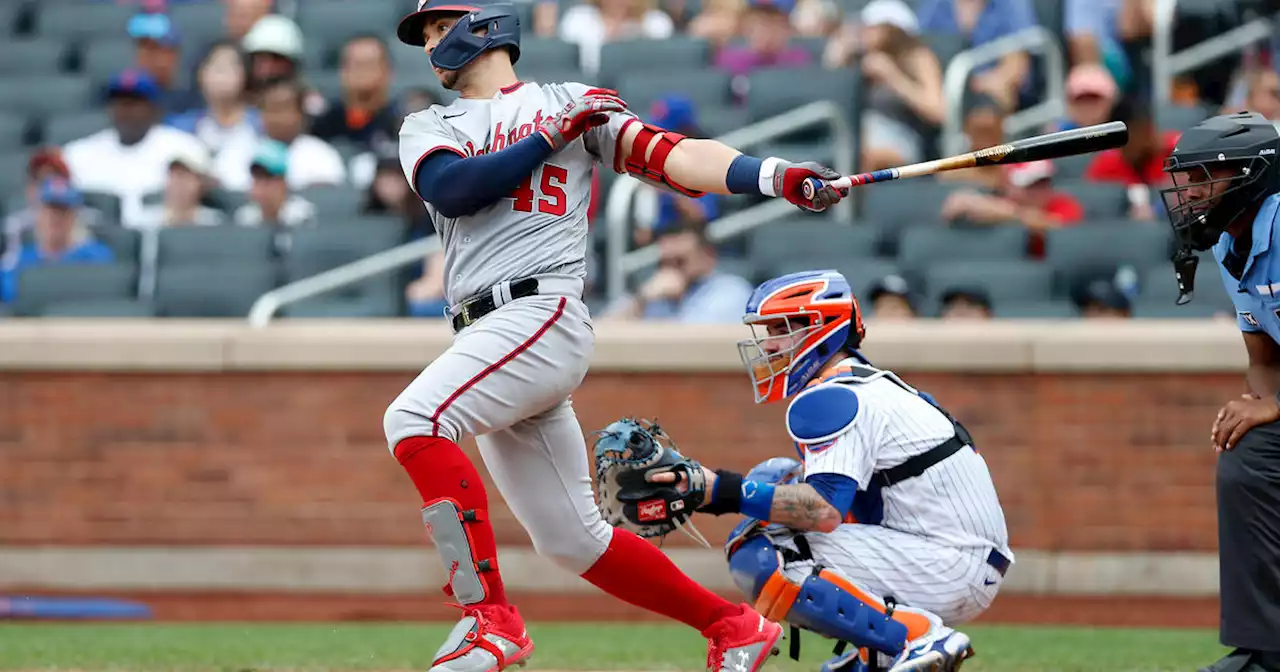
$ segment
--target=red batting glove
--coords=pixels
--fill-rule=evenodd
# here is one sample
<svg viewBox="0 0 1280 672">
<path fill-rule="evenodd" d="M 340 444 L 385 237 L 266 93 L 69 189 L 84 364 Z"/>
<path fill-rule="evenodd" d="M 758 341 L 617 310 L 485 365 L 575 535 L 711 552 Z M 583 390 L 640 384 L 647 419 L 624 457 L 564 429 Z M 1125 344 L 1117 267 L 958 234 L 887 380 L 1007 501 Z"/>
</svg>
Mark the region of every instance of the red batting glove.
<svg viewBox="0 0 1280 672">
<path fill-rule="evenodd" d="M 590 129 L 607 123 L 608 119 L 607 113 L 626 112 L 626 103 L 618 97 L 617 92 L 609 89 L 591 89 L 586 94 L 571 101 L 561 113 L 547 118 L 539 126 L 537 130 L 549 144 L 553 151 L 559 151 Z"/>
</svg>

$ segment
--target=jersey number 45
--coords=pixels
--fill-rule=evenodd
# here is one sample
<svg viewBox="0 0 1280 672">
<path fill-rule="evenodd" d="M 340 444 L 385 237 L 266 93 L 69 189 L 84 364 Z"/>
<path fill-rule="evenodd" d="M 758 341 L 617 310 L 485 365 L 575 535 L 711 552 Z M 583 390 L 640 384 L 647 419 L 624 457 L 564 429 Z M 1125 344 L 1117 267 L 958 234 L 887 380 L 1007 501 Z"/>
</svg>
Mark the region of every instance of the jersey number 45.
<svg viewBox="0 0 1280 672">
<path fill-rule="evenodd" d="M 543 164 L 539 172 L 539 187 L 536 193 L 532 186 L 534 174 L 527 177 L 512 193 L 513 202 L 512 209 L 519 212 L 533 212 L 536 203 L 537 212 L 557 216 L 564 216 L 567 210 L 567 197 L 563 187 L 567 184 L 568 172 L 565 168 L 552 164 Z"/>
</svg>

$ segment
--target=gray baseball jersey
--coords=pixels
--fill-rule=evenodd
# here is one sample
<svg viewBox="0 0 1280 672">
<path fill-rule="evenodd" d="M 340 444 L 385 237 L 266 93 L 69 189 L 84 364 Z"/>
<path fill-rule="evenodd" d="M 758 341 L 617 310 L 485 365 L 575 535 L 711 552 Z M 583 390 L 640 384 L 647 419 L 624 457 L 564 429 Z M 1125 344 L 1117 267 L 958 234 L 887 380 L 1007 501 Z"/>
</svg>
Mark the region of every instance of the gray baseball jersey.
<svg viewBox="0 0 1280 672">
<path fill-rule="evenodd" d="M 446 297 L 453 305 L 500 282 L 535 275 L 563 275 L 586 280 L 587 215 L 594 163 L 598 161 L 614 170 L 617 141 L 627 124 L 637 119 L 630 113 L 613 113 L 609 122 L 588 132 L 582 138 L 549 157 L 514 194 L 468 217 L 444 218 L 427 203 L 428 210 L 445 249 Z M 579 83 L 550 84 L 520 83 L 502 90 L 493 99 L 459 99 L 447 106 L 438 105 L 406 117 L 400 133 L 400 158 L 405 174 L 412 185 L 415 168 L 422 158 L 438 150 L 452 151 L 464 157 L 498 151 L 531 135 L 542 120 L 558 113 L 571 101 L 595 87 Z"/>
</svg>

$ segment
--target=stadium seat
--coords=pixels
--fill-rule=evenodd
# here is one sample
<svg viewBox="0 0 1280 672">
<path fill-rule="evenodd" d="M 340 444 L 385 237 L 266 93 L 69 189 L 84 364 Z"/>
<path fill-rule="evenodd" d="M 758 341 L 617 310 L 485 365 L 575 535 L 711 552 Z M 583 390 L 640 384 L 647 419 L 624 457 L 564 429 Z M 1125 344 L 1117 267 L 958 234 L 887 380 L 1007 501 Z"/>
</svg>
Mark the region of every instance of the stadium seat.
<svg viewBox="0 0 1280 672">
<path fill-rule="evenodd" d="M 45 317 L 86 318 L 150 318 L 156 316 L 154 308 L 150 302 L 130 299 L 100 299 L 98 300 L 74 300 L 57 302 L 48 305 L 41 311 L 40 316 Z"/>
<path fill-rule="evenodd" d="M 219 227 L 195 227 L 169 228 L 161 230 L 158 237 L 158 261 L 162 269 L 167 266 L 197 263 L 230 262 L 235 261 L 250 263 L 268 260 L 273 252 L 273 231 L 266 227 L 223 226 Z"/>
<path fill-rule="evenodd" d="M 1181 308 L 1197 305 L 1212 310 L 1223 310 L 1234 312 L 1234 305 L 1221 276 L 1221 272 L 1211 255 L 1204 255 L 1196 271 L 1194 294 L 1190 302 Z M 1174 306 L 1179 293 L 1173 269 L 1172 263 L 1163 263 L 1149 267 L 1142 273 L 1139 285 L 1141 301 Z"/>
<path fill-rule="evenodd" d="M 1200 302 L 1194 299 L 1186 305 L 1177 305 L 1172 301 L 1155 300 L 1141 296 L 1132 307 L 1132 317 L 1139 319 L 1178 319 L 1201 320 L 1210 318 L 1221 317 L 1234 323 L 1236 319 L 1234 309 L 1230 307 L 1224 307 L 1210 303 Z"/>
<path fill-rule="evenodd" d="M 785 261 L 763 269 L 768 271 L 765 275 L 766 279 L 794 272 L 830 269 L 840 272 L 846 279 L 859 301 L 867 302 L 867 293 L 873 285 L 888 275 L 901 273 L 901 269 L 891 260 L 874 257 L 861 257 L 853 252 L 834 260 L 827 259 L 835 263 L 819 263 L 810 260 L 796 259 Z"/>
<path fill-rule="evenodd" d="M 162 317 L 219 318 L 244 318 L 257 298 L 277 286 L 277 270 L 275 264 L 265 261 L 237 261 L 225 259 L 220 262 L 181 264 L 159 267 L 155 292 L 155 303 L 157 314 Z"/>
<path fill-rule="evenodd" d="M 925 291 L 936 302 L 946 290 L 961 287 L 979 287 L 985 290 L 993 303 L 1005 301 L 1047 301 L 1052 298 L 1053 276 L 1052 269 L 1043 263 L 1025 260 L 1005 260 L 1001 261 L 954 261 L 934 265 L 924 270 Z"/>
<path fill-rule="evenodd" d="M 23 75 L 0 78 L 0 91 L 5 92 L 0 98 L 0 109 L 37 118 L 46 118 L 55 114 L 82 111 L 94 105 L 94 93 L 89 79 L 83 76 L 46 74 L 42 75 Z"/>
<path fill-rule="evenodd" d="M 968 48 L 968 41 L 964 36 L 956 34 L 938 33 L 926 33 L 921 35 L 921 39 L 934 53 L 944 68 L 954 57 Z"/>
<path fill-rule="evenodd" d="M 1169 260 L 1170 235 L 1169 228 L 1155 223 L 1130 222 L 1122 220 L 1088 224 L 1049 231 L 1046 235 L 1045 262 L 1055 270 L 1056 290 L 1060 296 L 1066 296 L 1074 288 L 1080 287 L 1082 283 L 1099 276 L 1111 277 L 1120 266 L 1132 265 L 1141 270 L 1165 264 Z"/>
<path fill-rule="evenodd" d="M 7 150 L 12 151 L 22 147 L 26 144 L 27 120 L 24 116 L 10 113 L 0 112 L 0 150 Z"/>
<path fill-rule="evenodd" d="M 341 97 L 341 76 L 339 71 L 333 68 L 321 69 L 309 69 L 306 75 L 306 81 L 327 100 L 332 100 Z"/>
<path fill-rule="evenodd" d="M 15 316 L 39 316 L 49 305 L 65 301 L 113 300 L 132 299 L 136 295 L 137 265 L 130 263 L 85 263 L 38 266 L 21 271 L 18 276 L 17 291 L 13 307 Z"/>
<path fill-rule="evenodd" d="M 1186 130 L 1215 114 L 1213 110 L 1202 105 L 1191 105 L 1165 104 L 1156 108 L 1155 119 L 1158 128 L 1165 131 L 1171 130 L 1181 132 Z"/>
<path fill-rule="evenodd" d="M 113 224 L 104 224 L 93 228 L 92 232 L 95 238 L 111 249 L 118 262 L 138 263 L 141 241 L 140 231 Z"/>
<path fill-rule="evenodd" d="M 749 233 L 749 257 L 762 266 L 773 266 L 784 262 L 805 261 L 818 267 L 847 258 L 879 257 L 878 231 L 874 227 L 841 224 L 829 218 L 802 216 L 777 221 L 760 227 Z"/>
<path fill-rule="evenodd" d="M 62 146 L 70 142 L 98 132 L 112 126 L 109 117 L 105 110 L 98 109 L 62 114 L 50 118 L 44 127 L 43 137 L 44 143 Z"/>
<path fill-rule="evenodd" d="M 323 45 L 323 62 L 308 64 L 320 67 L 333 67 L 337 65 L 339 52 L 344 42 L 352 36 L 365 33 L 379 35 L 385 33 L 388 26 L 394 26 L 401 17 L 403 7 L 397 3 L 385 2 L 352 2 L 348 0 L 310 0 L 300 5 L 297 21 L 308 45 Z"/>
<path fill-rule="evenodd" d="M 707 40 L 684 36 L 675 36 L 663 39 L 636 39 L 608 42 L 602 46 L 600 56 L 600 71 L 597 83 L 602 86 L 614 87 L 627 73 L 643 68 L 650 72 L 663 73 L 698 70 L 711 65 L 711 47 Z"/>
<path fill-rule="evenodd" d="M 1100 183 L 1081 180 L 1060 180 L 1055 184 L 1056 189 L 1074 196 L 1083 206 L 1087 218 L 1113 218 L 1126 216 L 1129 206 L 1126 186 L 1120 184 Z"/>
<path fill-rule="evenodd" d="M 520 57 L 516 67 L 522 70 L 528 68 L 537 70 L 544 69 L 575 70 L 579 68 L 579 48 L 576 44 L 553 38 L 530 37 L 532 38 L 522 38 L 520 48 Z"/>
<path fill-rule="evenodd" d="M 347 218 L 357 215 L 363 208 L 366 196 L 364 191 L 353 187 L 336 186 L 311 187 L 301 192 L 301 196 L 315 205 L 321 224 L 332 218 Z"/>
<path fill-rule="evenodd" d="M 139 10 L 133 3 L 96 2 L 92 3 L 54 2 L 44 1 L 30 4 L 36 11 L 35 18 L 36 32 L 42 36 L 77 40 L 95 37 L 104 34 L 125 34 L 129 19 Z"/>
<path fill-rule="evenodd" d="M 104 192 L 84 190 L 82 194 L 86 206 L 98 210 L 109 222 L 114 223 L 120 222 L 122 210 L 122 201 L 118 195 Z"/>
<path fill-rule="evenodd" d="M 315 298 L 301 301 L 281 307 L 281 316 L 291 319 L 382 318 L 394 317 L 399 314 L 398 304 L 381 297 L 351 299 Z M 389 298 L 398 301 L 398 296 L 393 292 Z"/>
<path fill-rule="evenodd" d="M 358 218 L 344 223 L 297 231 L 293 234 L 291 247 L 283 262 L 285 282 L 293 282 L 395 247 L 405 240 L 403 224 L 394 218 Z M 395 313 L 399 304 L 399 277 L 393 273 L 387 273 L 324 295 L 326 300 L 353 300 L 367 305 L 359 310 L 371 310 L 380 315 L 390 315 Z"/>
<path fill-rule="evenodd" d="M 106 86 L 112 77 L 135 62 L 137 48 L 134 42 L 124 37 L 107 37 L 92 40 L 84 46 L 80 60 L 80 72 L 89 79 L 95 91 L 105 91 Z"/>
<path fill-rule="evenodd" d="M 27 158 L 22 152 L 12 152 L 12 153 L 0 155 L 0 194 L 5 194 L 11 196 L 21 196 L 27 181 L 27 175 L 26 166 Z"/>
<path fill-rule="evenodd" d="M 719 137 L 745 126 L 749 123 L 749 112 L 743 108 L 720 105 L 699 109 L 698 113 L 700 126 L 706 137 L 713 138 Z"/>
<path fill-rule="evenodd" d="M 676 72 L 647 71 L 627 73 L 619 78 L 616 87 L 623 99 L 627 101 L 630 107 L 642 116 L 647 116 L 653 103 L 668 95 L 679 94 L 690 98 L 699 109 L 699 116 L 705 120 L 709 109 L 727 106 L 732 103 L 730 84 L 732 77 L 725 72 L 708 68 Z"/>
<path fill-rule="evenodd" d="M 856 77 L 851 69 L 829 69 L 818 67 L 805 68 L 771 68 L 754 71 L 748 78 L 747 106 L 753 121 L 771 118 L 818 100 L 829 100 L 852 112 L 855 103 Z"/>
<path fill-rule="evenodd" d="M 921 271 L 926 267 L 940 262 L 957 261 L 1015 260 L 1025 257 L 1029 236 L 1027 231 L 1019 225 L 975 228 L 931 227 L 915 227 L 905 230 L 900 238 L 897 259 L 903 267 L 913 271 Z"/>
<path fill-rule="evenodd" d="M 1082 154 L 1053 160 L 1056 171 L 1054 178 L 1061 182 L 1069 182 L 1082 179 L 1090 163 L 1096 158 L 1096 154 Z"/>
<path fill-rule="evenodd" d="M 537 67 L 521 68 L 522 62 L 517 67 L 517 71 L 523 81 L 542 84 L 555 83 L 566 83 L 573 82 L 585 84 L 592 83 L 589 76 L 577 68 L 565 68 Z"/>
<path fill-rule="evenodd" d="M 940 220 L 942 204 L 950 193 L 958 189 L 957 185 L 939 182 L 925 178 L 879 184 L 862 188 L 859 192 L 863 205 L 862 216 L 889 226 L 898 227 L 935 223 Z"/>
<path fill-rule="evenodd" d="M 211 2 L 169 2 L 168 13 L 172 21 L 178 28 L 185 42 L 194 45 L 203 45 L 221 37 L 225 34 L 224 17 L 226 12 L 225 3 Z"/>
<path fill-rule="evenodd" d="M 9 40 L 0 41 L 0 75 L 54 73 L 61 71 L 66 64 L 68 50 L 65 42 L 61 40 L 37 38 L 33 39 Z"/>
<path fill-rule="evenodd" d="M 1072 302 L 1061 300 L 1045 300 L 1041 301 L 1027 300 L 1007 300 L 993 303 L 993 316 L 1002 319 L 1067 319 L 1078 318 L 1080 314 L 1079 309 Z"/>
</svg>

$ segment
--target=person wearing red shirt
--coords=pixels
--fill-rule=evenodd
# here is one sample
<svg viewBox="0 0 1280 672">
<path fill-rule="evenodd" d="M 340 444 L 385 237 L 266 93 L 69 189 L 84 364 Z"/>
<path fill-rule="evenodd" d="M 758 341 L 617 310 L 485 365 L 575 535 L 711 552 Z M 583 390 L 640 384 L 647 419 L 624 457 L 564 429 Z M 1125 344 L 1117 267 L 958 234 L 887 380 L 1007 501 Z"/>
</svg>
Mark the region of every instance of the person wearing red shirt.
<svg viewBox="0 0 1280 672">
<path fill-rule="evenodd" d="M 1161 132 L 1156 125 L 1149 108 L 1142 102 L 1126 97 L 1118 103 L 1113 115 L 1116 120 L 1125 122 L 1129 130 L 1129 141 L 1125 146 L 1099 152 L 1085 170 L 1084 178 L 1091 181 L 1117 183 L 1130 186 L 1137 185 L 1159 186 L 1165 183 L 1167 176 L 1164 172 L 1164 161 L 1170 155 L 1180 136 L 1176 131 Z"/>
<path fill-rule="evenodd" d="M 1072 196 L 1054 189 L 1052 183 L 1055 167 L 1052 162 L 1043 160 L 1009 166 L 1005 172 L 1005 185 L 1000 194 L 987 194 L 971 191 L 960 191 L 950 194 L 942 206 L 942 217 L 949 221 L 961 220 L 966 223 L 978 225 L 996 225 L 1019 222 L 1031 232 L 1028 250 L 1030 256 L 1038 258 L 1043 256 L 1045 231 L 1079 223 L 1084 217 L 1084 207 Z"/>
</svg>

